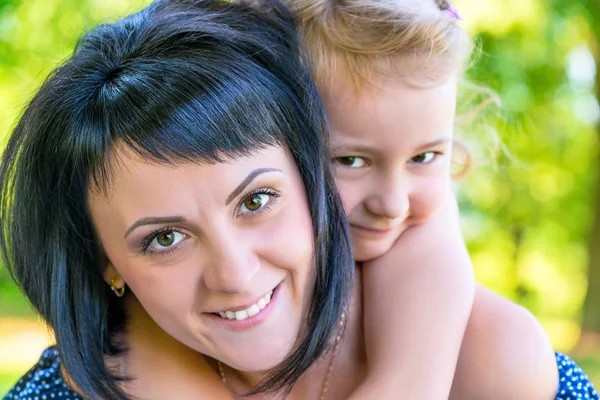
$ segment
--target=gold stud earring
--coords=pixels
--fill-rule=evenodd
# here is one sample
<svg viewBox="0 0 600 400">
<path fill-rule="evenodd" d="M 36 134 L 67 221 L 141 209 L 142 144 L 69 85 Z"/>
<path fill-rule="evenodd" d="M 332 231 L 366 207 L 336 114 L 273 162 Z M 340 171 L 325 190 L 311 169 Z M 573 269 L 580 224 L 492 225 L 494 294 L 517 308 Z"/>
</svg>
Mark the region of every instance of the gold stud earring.
<svg viewBox="0 0 600 400">
<path fill-rule="evenodd" d="M 121 297 L 124 295 L 125 291 L 125 287 L 123 286 L 119 288 L 116 288 L 115 285 L 115 278 L 112 278 L 111 281 L 111 285 L 110 287 L 117 297 Z"/>
</svg>

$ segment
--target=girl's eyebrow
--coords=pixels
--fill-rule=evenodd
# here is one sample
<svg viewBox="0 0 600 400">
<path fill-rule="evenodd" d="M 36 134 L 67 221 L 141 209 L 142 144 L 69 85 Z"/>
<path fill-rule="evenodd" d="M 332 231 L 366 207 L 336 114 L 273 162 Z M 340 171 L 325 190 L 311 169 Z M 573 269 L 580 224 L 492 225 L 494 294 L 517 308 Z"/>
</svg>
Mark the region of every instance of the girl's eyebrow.
<svg viewBox="0 0 600 400">
<path fill-rule="evenodd" d="M 438 139 L 432 141 L 420 146 L 419 147 L 416 151 L 421 151 L 444 144 L 451 142 L 453 140 L 451 137 L 445 136 L 445 137 Z"/>
<path fill-rule="evenodd" d="M 377 153 L 376 149 L 370 146 L 358 144 L 354 145 L 340 144 L 342 145 L 332 145 L 330 151 L 331 152 L 352 152 L 354 151 L 364 153 Z"/>
</svg>

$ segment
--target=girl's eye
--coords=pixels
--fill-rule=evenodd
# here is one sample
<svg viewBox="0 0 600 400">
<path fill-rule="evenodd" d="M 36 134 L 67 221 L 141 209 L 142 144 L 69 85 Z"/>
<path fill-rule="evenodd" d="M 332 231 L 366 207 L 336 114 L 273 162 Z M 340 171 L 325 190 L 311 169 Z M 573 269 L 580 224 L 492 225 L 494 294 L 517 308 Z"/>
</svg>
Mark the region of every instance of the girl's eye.
<svg viewBox="0 0 600 400">
<path fill-rule="evenodd" d="M 183 233 L 173 230 L 166 230 L 161 232 L 157 233 L 150 243 L 148 247 L 150 250 L 157 252 L 163 251 L 174 246 L 182 240 L 185 239 L 185 235 Z"/>
<path fill-rule="evenodd" d="M 425 152 L 420 154 L 410 159 L 412 160 L 409 161 L 416 164 L 428 164 L 433 161 L 436 156 L 436 152 Z"/>
<path fill-rule="evenodd" d="M 360 168 L 366 165 L 366 164 L 365 160 L 361 157 L 355 156 L 349 156 L 345 157 L 337 157 L 335 160 L 340 164 L 347 167 L 352 168 Z"/>
</svg>

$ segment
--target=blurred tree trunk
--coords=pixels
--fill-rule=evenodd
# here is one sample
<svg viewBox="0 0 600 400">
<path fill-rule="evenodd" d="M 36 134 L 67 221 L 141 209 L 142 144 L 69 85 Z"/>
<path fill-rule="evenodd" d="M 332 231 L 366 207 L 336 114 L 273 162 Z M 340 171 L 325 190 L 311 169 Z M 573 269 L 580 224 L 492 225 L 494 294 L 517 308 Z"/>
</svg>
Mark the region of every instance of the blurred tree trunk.
<svg viewBox="0 0 600 400">
<path fill-rule="evenodd" d="M 529 298 L 530 293 L 526 286 L 524 285 L 520 269 L 520 260 L 523 247 L 523 240 L 525 233 L 524 225 L 516 222 L 512 229 L 515 250 L 514 251 L 512 274 L 513 286 L 515 294 L 515 301 L 519 304 L 526 305 Z"/>
<path fill-rule="evenodd" d="M 595 192 L 595 214 L 589 242 L 588 286 L 583 312 L 582 333 L 577 350 L 587 354 L 600 347 L 600 183 L 597 181 Z M 598 158 L 596 175 L 600 181 L 600 157 Z"/>
<path fill-rule="evenodd" d="M 588 285 L 586 297 L 583 310 L 582 333 L 576 351 L 582 354 L 589 354 L 594 351 L 600 349 L 600 155 L 598 155 L 596 161 L 596 184 L 594 190 L 593 205 L 594 215 L 589 239 L 588 262 Z M 591 50 L 594 54 L 596 62 L 597 70 L 600 59 L 600 29 L 597 25 L 597 21 L 600 21 L 600 1 L 595 1 L 589 8 L 591 16 L 590 27 L 595 31 L 595 39 L 591 46 Z M 595 86 L 596 97 L 600 102 L 600 78 L 597 71 Z M 597 124 L 596 129 L 599 142 L 600 142 L 600 124 Z"/>
</svg>

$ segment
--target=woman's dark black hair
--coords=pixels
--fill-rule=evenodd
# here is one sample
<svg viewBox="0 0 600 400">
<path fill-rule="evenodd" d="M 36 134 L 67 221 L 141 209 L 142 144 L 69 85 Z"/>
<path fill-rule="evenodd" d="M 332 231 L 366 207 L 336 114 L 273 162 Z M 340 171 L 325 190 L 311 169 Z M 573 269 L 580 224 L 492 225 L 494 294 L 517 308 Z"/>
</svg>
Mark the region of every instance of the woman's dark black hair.
<svg viewBox="0 0 600 400">
<path fill-rule="evenodd" d="M 116 22 L 95 27 L 80 40 L 72 56 L 52 73 L 27 107 L 11 135 L 0 166 L 1 199 L 0 204 L 2 256 L 13 278 L 54 332 L 63 363 L 75 384 L 90 398 L 127 399 L 117 384 L 120 377 L 112 375 L 103 362 L 105 356 L 124 350 L 113 341 L 125 324 L 122 302 L 112 294 L 102 275 L 107 263 L 94 231 L 87 205 L 88 195 L 95 190 L 106 190 L 110 182 L 111 157 L 116 143 L 126 146 L 151 162 L 170 164 L 186 162 L 219 162 L 229 157 L 237 157 L 274 144 L 290 150 L 303 178 L 314 227 L 316 268 L 316 283 L 307 322 L 306 336 L 297 349 L 256 388 L 255 392 L 289 390 L 300 376 L 325 350 L 346 302 L 354 273 L 344 211 L 340 204 L 328 166 L 323 107 L 310 77 L 302 66 L 302 54 L 290 15 L 276 0 L 253 1 L 203 0 L 159 0 L 137 13 Z"/>
</svg>

